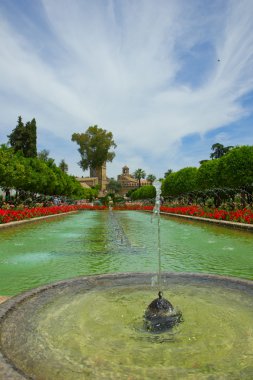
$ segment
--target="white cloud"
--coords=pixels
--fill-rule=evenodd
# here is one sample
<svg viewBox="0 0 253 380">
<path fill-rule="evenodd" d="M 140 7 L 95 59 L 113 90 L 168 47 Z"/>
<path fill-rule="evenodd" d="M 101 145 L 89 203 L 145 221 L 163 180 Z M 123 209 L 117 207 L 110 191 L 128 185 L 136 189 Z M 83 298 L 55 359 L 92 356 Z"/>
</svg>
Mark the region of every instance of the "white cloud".
<svg viewBox="0 0 253 380">
<path fill-rule="evenodd" d="M 15 27 L 10 18 L 1 18 L 0 41 L 1 52 L 0 67 L 0 95 L 3 100 L 1 114 L 6 126 L 6 135 L 13 128 L 19 113 L 27 120 L 35 116 L 42 135 L 53 131 L 56 138 L 70 140 L 71 133 L 84 131 L 89 125 L 96 124 L 113 132 L 117 146 L 115 162 L 107 165 L 112 176 L 120 173 L 123 165 L 127 164 L 132 171 L 139 167 L 159 175 L 169 168 L 168 162 L 184 165 L 184 161 L 177 158 L 183 156 L 180 140 L 189 134 L 198 133 L 204 138 L 205 133 L 240 119 L 249 112 L 240 101 L 241 97 L 253 89 L 253 47 L 252 18 L 253 4 L 251 0 L 212 2 L 207 11 L 200 0 L 189 1 L 141 0 L 137 2 L 126 1 L 122 2 L 95 0 L 91 2 L 62 0 L 42 0 L 46 17 L 43 24 L 34 24 L 32 30 L 47 27 L 47 33 L 37 32 L 40 39 L 36 41 L 36 32 L 32 39 Z M 214 53 L 212 58 L 204 56 L 199 64 L 199 75 L 204 74 L 205 81 L 196 86 L 191 64 L 185 57 L 190 57 L 194 48 L 199 48 L 208 42 Z M 78 175 L 81 171 L 74 168 L 73 153 L 62 151 L 62 155 Z M 33 24 L 32 15 L 24 17 L 24 26 Z M 187 74 L 191 80 L 184 83 L 182 74 Z M 60 146 L 55 149 L 60 158 Z M 198 54 L 192 54 L 192 59 L 197 59 Z M 77 146 L 73 143 L 73 152 Z"/>
</svg>

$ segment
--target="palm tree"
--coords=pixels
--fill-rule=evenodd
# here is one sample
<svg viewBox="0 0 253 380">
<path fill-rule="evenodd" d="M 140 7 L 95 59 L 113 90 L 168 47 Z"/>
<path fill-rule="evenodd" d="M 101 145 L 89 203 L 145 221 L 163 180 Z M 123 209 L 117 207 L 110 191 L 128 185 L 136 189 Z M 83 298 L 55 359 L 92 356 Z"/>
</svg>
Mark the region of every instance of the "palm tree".
<svg viewBox="0 0 253 380">
<path fill-rule="evenodd" d="M 144 170 L 139 168 L 139 169 L 136 170 L 133 175 L 135 179 L 136 178 L 138 181 L 138 185 L 140 188 L 141 184 L 141 180 L 143 177 L 143 180 L 146 176 L 146 174 Z"/>
<path fill-rule="evenodd" d="M 156 176 L 152 174 L 150 174 L 147 176 L 147 180 L 150 182 L 151 186 L 156 179 Z"/>
</svg>

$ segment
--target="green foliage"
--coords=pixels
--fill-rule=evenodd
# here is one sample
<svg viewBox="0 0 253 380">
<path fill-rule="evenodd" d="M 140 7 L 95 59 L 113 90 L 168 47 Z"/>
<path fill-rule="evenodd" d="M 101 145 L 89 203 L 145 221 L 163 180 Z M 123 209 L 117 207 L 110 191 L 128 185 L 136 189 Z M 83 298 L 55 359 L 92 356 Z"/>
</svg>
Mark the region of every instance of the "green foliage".
<svg viewBox="0 0 253 380">
<path fill-rule="evenodd" d="M 135 200 L 140 199 L 150 199 L 155 198 L 156 194 L 156 191 L 154 186 L 150 185 L 145 185 L 147 186 L 143 186 L 134 191 L 131 195 L 131 199 Z"/>
<path fill-rule="evenodd" d="M 175 196 L 193 191 L 197 189 L 197 185 L 196 182 L 198 169 L 194 167 L 187 167 L 173 173 L 166 177 L 162 184 L 162 192 L 164 196 L 171 195 L 175 195 Z"/>
<path fill-rule="evenodd" d="M 219 143 L 214 143 L 211 148 L 213 151 L 214 152 L 210 154 L 210 158 L 212 159 L 216 159 L 220 158 L 225 155 L 225 154 L 229 152 L 229 150 L 233 148 L 233 146 L 224 147 L 223 145 Z"/>
<path fill-rule="evenodd" d="M 91 201 L 96 198 L 98 197 L 99 190 L 95 188 L 83 188 L 83 198 L 86 199 L 87 199 Z"/>
<path fill-rule="evenodd" d="M 23 122 L 21 116 L 19 116 L 17 126 L 13 130 L 11 134 L 7 136 L 9 139 L 9 144 L 13 149 L 15 153 L 20 152 L 26 157 L 36 157 L 37 153 L 37 133 L 36 120 L 33 118 L 31 122 L 27 122 L 25 126 Z"/>
<path fill-rule="evenodd" d="M 219 186 L 220 182 L 219 175 L 219 160 L 208 160 L 204 162 L 203 162 L 199 169 L 198 170 L 196 180 L 197 187 L 200 191 L 201 190 L 211 189 Z"/>
<path fill-rule="evenodd" d="M 168 169 L 164 174 L 164 178 L 165 178 L 170 175 L 173 171 L 172 169 Z"/>
<path fill-rule="evenodd" d="M 24 158 L 19 154 L 15 154 L 13 148 L 8 148 L 3 144 L 0 149 L 0 186 L 3 188 L 18 188 L 19 184 L 25 182 L 26 172 L 24 162 Z"/>
<path fill-rule="evenodd" d="M 219 160 L 219 164 L 218 168 L 220 175 L 220 182 L 221 186 L 225 187 L 238 188 L 245 188 L 250 187 L 253 183 L 253 146 L 240 146 L 242 147 L 237 147 L 231 150 L 224 156 Z"/>
<path fill-rule="evenodd" d="M 151 185 L 152 185 L 155 180 L 156 180 L 156 176 L 152 174 L 149 174 L 147 177 L 147 179 Z"/>
<path fill-rule="evenodd" d="M 117 193 L 115 194 L 119 193 L 119 192 L 122 187 L 120 183 L 113 178 L 111 178 L 107 186 L 108 191 L 112 192 L 113 193 Z"/>
<path fill-rule="evenodd" d="M 134 175 L 134 179 L 135 177 L 138 181 L 138 185 L 140 188 L 141 184 L 141 179 L 144 179 L 146 176 L 146 174 L 144 170 L 140 168 L 138 168 L 134 173 L 133 177 Z"/>
<path fill-rule="evenodd" d="M 84 190 L 76 178 L 65 173 L 55 165 L 52 159 L 42 160 L 36 157 L 30 158 L 25 158 L 20 152 L 14 153 L 14 148 L 8 148 L 3 145 L 0 149 L 0 187 L 5 188 L 11 188 L 28 192 L 50 195 L 66 195 L 70 197 L 84 198 Z"/>
<path fill-rule="evenodd" d="M 59 164 L 59 168 L 65 173 L 69 172 L 68 171 L 68 166 L 66 162 L 62 159 Z"/>
<path fill-rule="evenodd" d="M 85 133 L 74 133 L 72 136 L 72 141 L 76 142 L 79 146 L 78 150 L 81 156 L 81 160 L 79 163 L 80 167 L 85 171 L 89 168 L 93 168 L 93 169 L 101 167 L 105 162 L 111 162 L 115 156 L 115 153 L 110 151 L 111 146 L 112 147 L 116 148 L 112 133 L 107 131 L 100 128 L 96 125 L 88 127 Z"/>
</svg>

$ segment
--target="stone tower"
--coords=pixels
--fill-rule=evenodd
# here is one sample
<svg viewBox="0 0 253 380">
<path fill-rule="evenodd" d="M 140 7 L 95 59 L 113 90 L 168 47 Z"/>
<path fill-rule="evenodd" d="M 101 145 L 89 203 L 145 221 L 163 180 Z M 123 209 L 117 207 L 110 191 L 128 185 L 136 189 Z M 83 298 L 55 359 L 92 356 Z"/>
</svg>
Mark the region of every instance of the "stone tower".
<svg viewBox="0 0 253 380">
<path fill-rule="evenodd" d="M 106 171 L 106 163 L 105 163 L 100 167 L 94 168 L 90 168 L 90 177 L 97 177 L 98 179 L 98 184 L 99 184 L 101 188 L 101 192 L 104 192 L 106 189 L 107 182 Z"/>
</svg>

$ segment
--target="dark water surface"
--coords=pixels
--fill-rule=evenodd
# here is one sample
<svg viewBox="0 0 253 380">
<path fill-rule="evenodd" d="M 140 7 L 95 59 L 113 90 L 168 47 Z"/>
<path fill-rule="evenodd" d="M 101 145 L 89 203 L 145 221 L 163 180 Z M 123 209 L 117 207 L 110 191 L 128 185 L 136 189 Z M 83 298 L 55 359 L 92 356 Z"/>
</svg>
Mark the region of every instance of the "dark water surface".
<svg viewBox="0 0 253 380">
<path fill-rule="evenodd" d="M 0 231 L 0 295 L 13 295 L 25 290 L 44 284 L 81 275 L 120 272 L 158 271 L 157 246 L 157 218 L 151 223 L 151 214 L 131 211 L 99 212 L 93 211 L 67 215 L 54 219 L 46 220 L 30 225 L 25 225 Z M 209 225 L 161 217 L 160 227 L 161 233 L 162 271 L 197 272 L 218 274 L 253 279 L 253 233 Z"/>
</svg>

